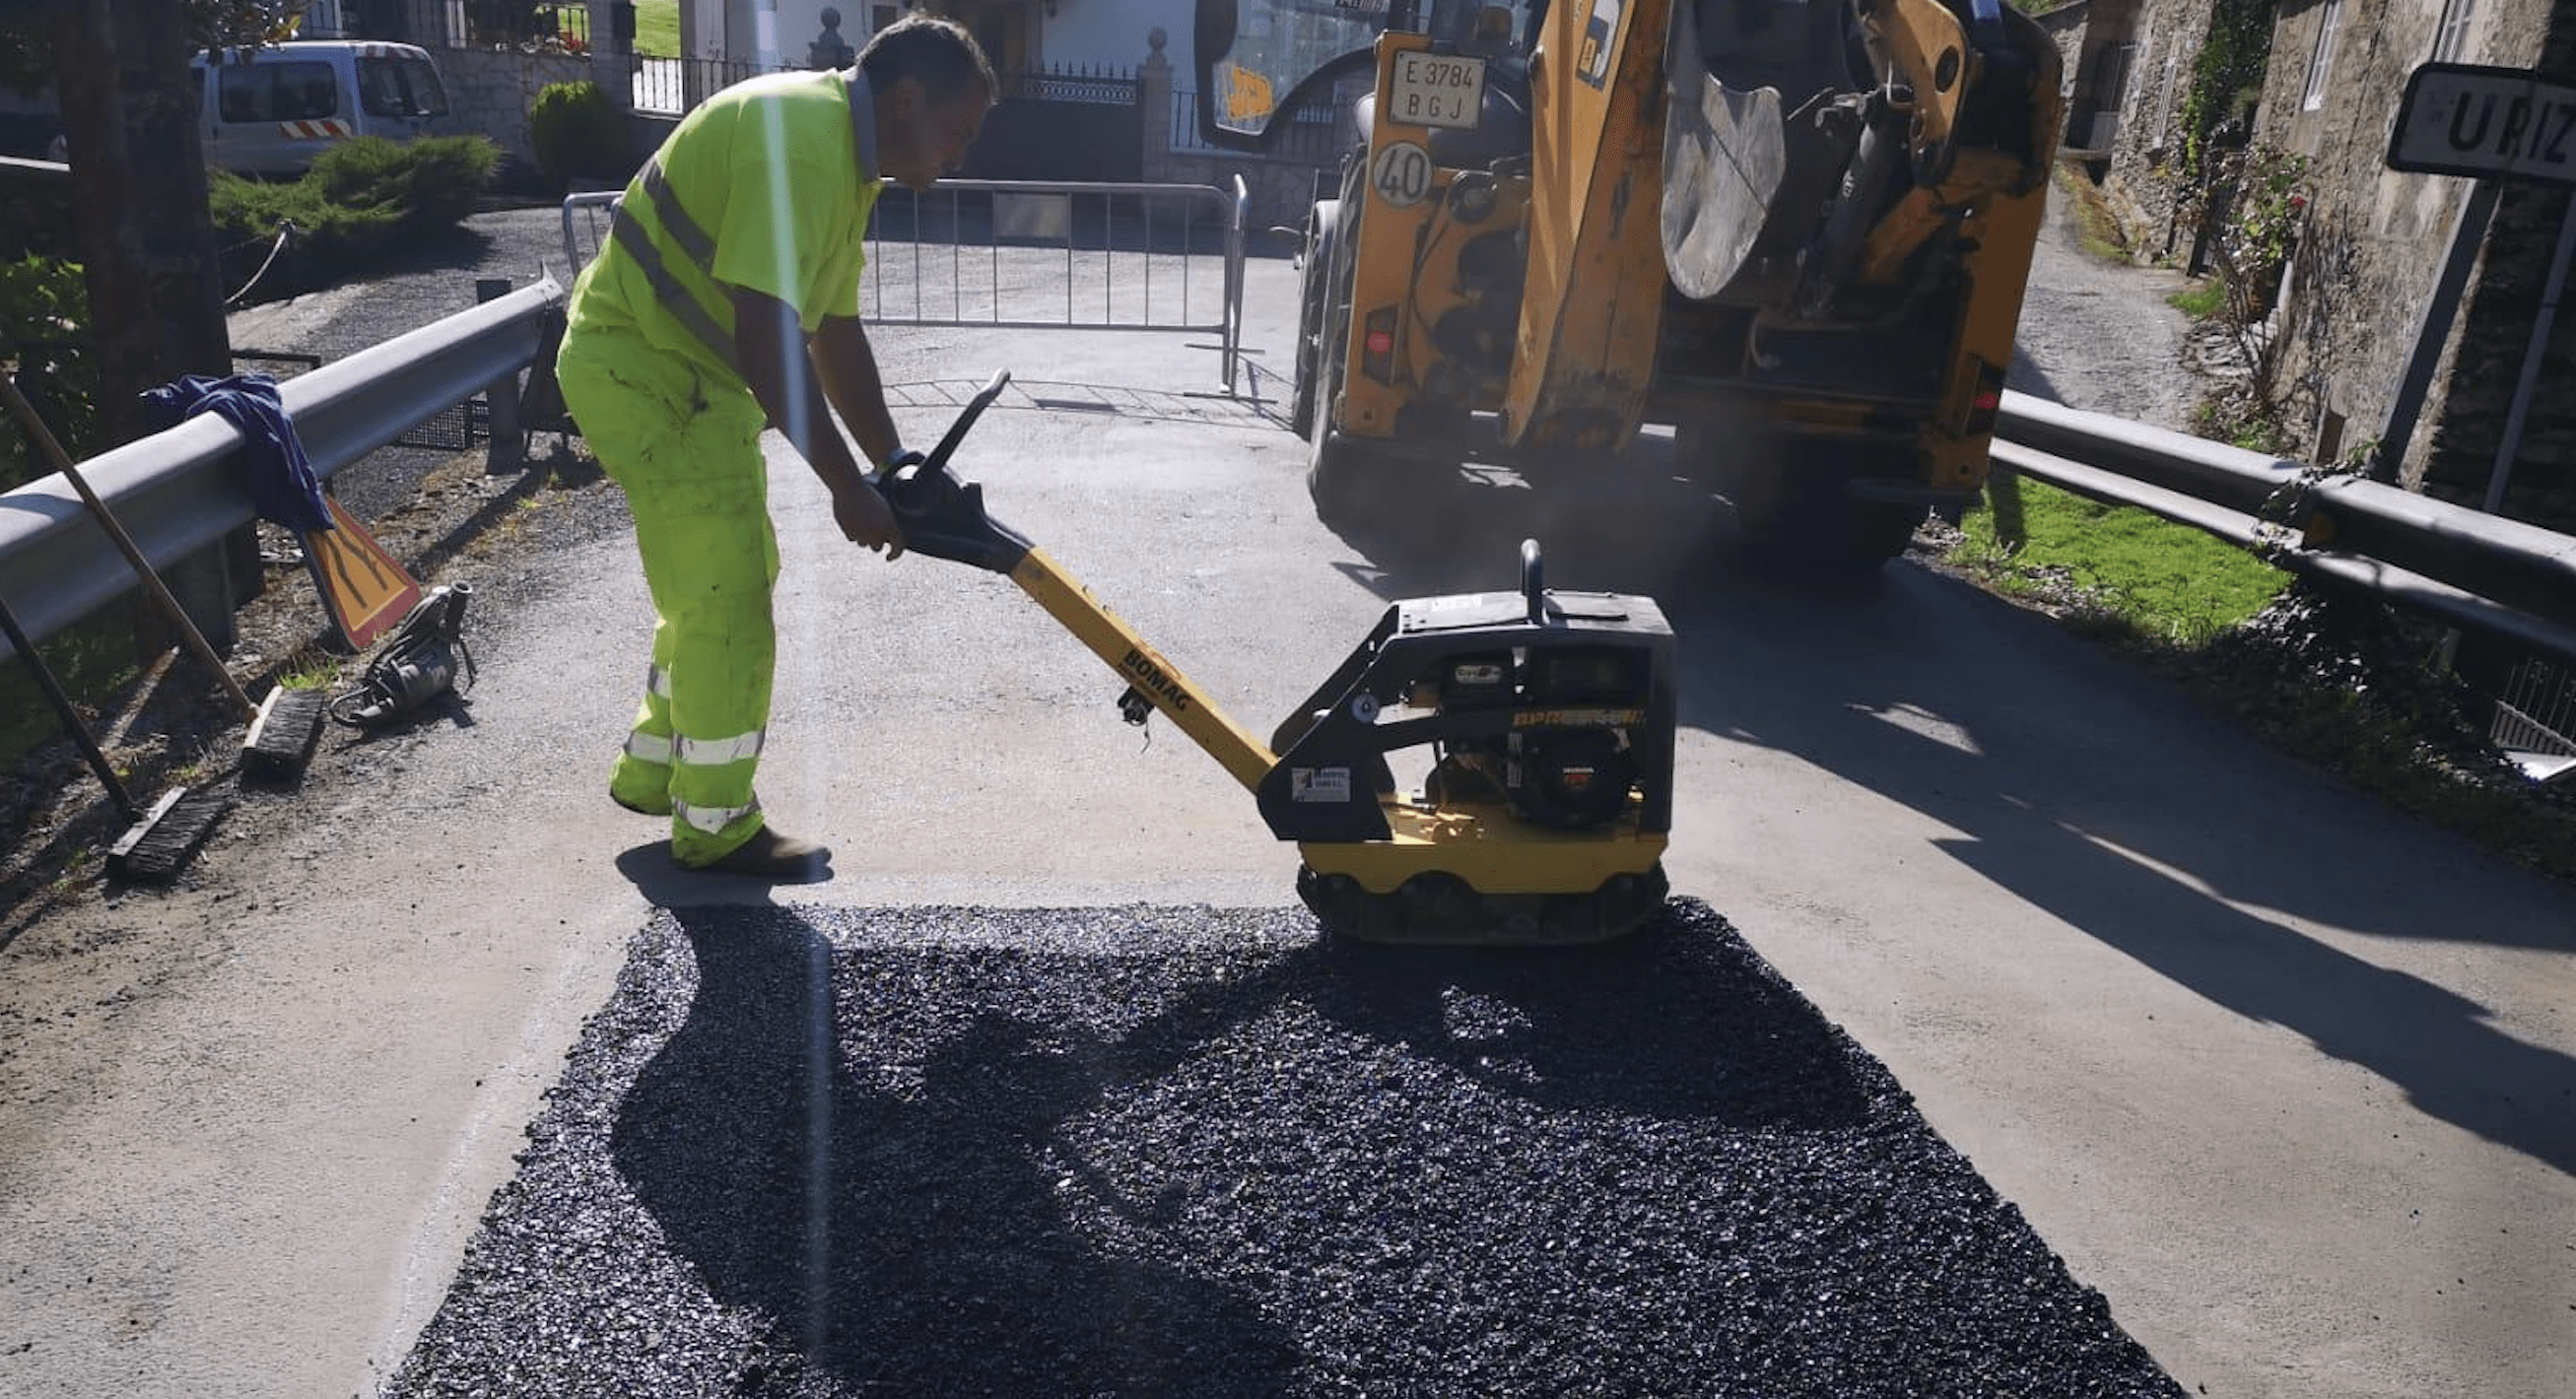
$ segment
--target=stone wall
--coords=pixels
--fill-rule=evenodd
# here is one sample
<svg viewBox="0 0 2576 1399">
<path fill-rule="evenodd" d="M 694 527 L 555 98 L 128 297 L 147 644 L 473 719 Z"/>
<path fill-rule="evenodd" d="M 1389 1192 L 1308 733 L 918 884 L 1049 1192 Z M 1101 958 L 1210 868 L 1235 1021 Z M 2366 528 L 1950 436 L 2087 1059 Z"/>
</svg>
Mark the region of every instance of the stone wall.
<svg viewBox="0 0 2576 1399">
<path fill-rule="evenodd" d="M 2066 99 L 2070 118 L 2074 112 L 2078 81 L 2082 76 L 2091 0 L 2073 0 L 2032 18 L 2057 47 L 2061 62 L 2061 97 Z M 2071 130 L 2062 134 L 2061 151 L 2075 148 L 2075 133 Z"/>
<path fill-rule="evenodd" d="M 486 135 L 520 166 L 532 171 L 536 163 L 529 118 L 541 89 L 553 83 L 592 81 L 597 70 L 590 58 L 565 54 L 452 48 L 437 50 L 436 60 L 449 88 L 449 97 L 458 132 Z M 613 90 L 627 85 L 603 80 L 602 87 Z"/>
<path fill-rule="evenodd" d="M 2412 0 L 2345 0 L 2332 61 L 2314 107 L 2309 106 L 2310 72 L 2324 5 L 2285 15 L 2277 29 L 2257 137 L 2309 158 L 2309 212 L 2274 330 L 2281 338 L 2283 402 L 2292 422 L 2306 426 L 2305 456 L 2376 457 L 2445 259 L 2474 185 L 2466 178 L 2393 172 L 2385 168 L 2386 135 L 2407 76 L 2430 51 L 2439 8 Z M 2380 463 L 2379 473 L 2447 500 L 2482 505 L 2568 195 L 2542 185 L 2506 188 L 2403 457 Z M 2576 416 L 2548 411 L 2576 382 L 2576 331 L 2562 324 L 2551 338 L 2503 514 L 2576 532 Z M 2562 67 L 2571 59 L 2569 22 L 2552 23 L 2552 0 L 2498 0 L 2483 6 L 2461 60 L 2513 67 Z"/>
<path fill-rule="evenodd" d="M 2142 0 L 2130 17 L 2126 43 L 2134 45 L 2117 105 L 2118 134 L 2103 165 L 2103 191 L 2132 248 L 2144 260 L 2187 258 L 2193 232 L 2177 170 L 2182 108 L 2192 80 L 2192 65 L 2208 31 L 2210 17 L 2208 0 Z M 2087 43 L 2088 51 L 2099 52 L 2108 36 Z"/>
<path fill-rule="evenodd" d="M 2441 0 L 2281 0 L 2252 140 L 2306 158 L 2305 209 L 2289 274 L 2263 333 L 2276 352 L 2273 392 L 2304 459 L 2345 461 L 2375 457 L 2449 246 L 2473 185 L 2464 178 L 2396 173 L 2384 167 L 2388 131 L 2409 73 L 2431 54 Z M 2385 464 L 2381 474 L 2445 499 L 2482 504 L 2568 195 L 2544 186 L 2507 189 L 2402 459 Z M 2192 193 L 2179 178 L 2181 114 L 2210 17 L 2206 0 L 2139 0 L 2125 38 L 2105 31 L 2115 20 L 2110 0 L 2095 0 L 2081 45 L 2090 66 L 2114 43 L 2134 44 L 2114 142 L 2092 162 L 2139 258 L 2188 265 L 2200 232 Z M 2504 514 L 2576 532 L 2576 415 L 2547 410 L 2576 386 L 2576 326 L 2558 324 L 2545 354 Z M 2458 61 L 2565 71 L 2576 58 L 2576 0 L 2481 0 Z M 2318 39 L 2331 10 L 2337 31 L 2326 63 L 2317 65 Z"/>
<path fill-rule="evenodd" d="M 2415 459 L 2427 494 L 2483 506 L 2514 391 L 2522 374 L 2548 271 L 2565 221 L 2576 216 L 2567 187 L 2536 184 L 2510 185 L 2502 194 L 2462 319 L 2464 329 L 2451 358 L 2443 407 Z M 2566 409 L 2576 386 L 2576 319 L 2564 307 L 2563 302 L 2544 347 L 2500 514 L 2576 534 L 2576 414 Z M 2492 47 L 2473 60 L 2567 74 L 2576 55 L 2576 6 L 2535 4 L 2500 12 Z"/>
<path fill-rule="evenodd" d="M 2374 0 L 2342 0 L 2330 72 L 2311 108 L 2310 77 L 2329 4 L 2313 3 L 2283 13 L 2277 23 L 2255 139 L 2308 159 L 2308 213 L 2274 325 L 2281 342 L 2280 399 L 2292 423 L 2306 426 L 2301 455 L 2342 459 L 2370 450 L 2378 441 L 2469 188 L 2464 180 L 2387 172 L 2383 132 L 2407 73 L 2429 46 L 2431 25 L 2408 4 Z M 2425 420 L 2437 415 L 2444 388 L 2437 376 Z M 2382 28 L 2395 28 L 2381 43 L 2365 37 Z M 2404 473 L 2410 486 L 2420 475 L 2420 466 Z"/>
</svg>

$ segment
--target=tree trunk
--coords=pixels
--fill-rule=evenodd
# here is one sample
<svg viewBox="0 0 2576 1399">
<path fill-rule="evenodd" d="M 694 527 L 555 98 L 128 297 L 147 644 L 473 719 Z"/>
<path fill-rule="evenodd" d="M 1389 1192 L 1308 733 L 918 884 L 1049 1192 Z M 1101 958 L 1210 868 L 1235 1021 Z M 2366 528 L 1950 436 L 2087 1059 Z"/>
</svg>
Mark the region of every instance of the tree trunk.
<svg viewBox="0 0 2576 1399">
<path fill-rule="evenodd" d="M 77 220 L 99 371 L 102 414 L 110 441 L 128 442 L 147 431 L 138 394 L 186 373 L 228 374 L 230 357 L 191 72 L 180 0 L 113 0 L 107 4 L 82 4 L 61 22 L 58 72 L 84 75 L 58 85 L 71 158 Z"/>
<path fill-rule="evenodd" d="M 104 434 L 110 444 L 128 443 L 150 432 L 140 393 L 186 374 L 229 375 L 231 359 L 197 118 L 198 106 L 180 0 L 89 0 L 54 21 L 56 72 L 80 76 L 57 84 L 71 163 L 76 227 L 84 266 Z M 170 586 L 185 599 L 200 628 L 229 644 L 231 590 L 220 555 L 169 569 Z M 154 655 L 172 639 L 138 616 L 144 649 Z M 248 541 L 256 585 L 256 537 Z"/>
</svg>

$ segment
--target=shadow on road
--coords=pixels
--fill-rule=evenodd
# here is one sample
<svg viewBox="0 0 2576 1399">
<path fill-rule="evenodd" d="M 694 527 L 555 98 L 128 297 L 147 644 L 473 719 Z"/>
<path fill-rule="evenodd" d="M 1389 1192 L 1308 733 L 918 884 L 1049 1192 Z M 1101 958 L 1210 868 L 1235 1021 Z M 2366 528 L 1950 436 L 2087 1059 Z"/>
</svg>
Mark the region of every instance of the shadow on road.
<svg viewBox="0 0 2576 1399">
<path fill-rule="evenodd" d="M 2417 977 L 2377 966 L 2292 926 L 2300 918 L 2372 937 L 2576 952 L 2566 894 L 2275 758 L 2164 685 L 2007 604 L 1906 562 L 1855 580 L 1781 579 L 1733 557 L 1725 508 L 1673 477 L 1669 444 L 1643 438 L 1630 459 L 1592 477 L 1531 485 L 1471 471 L 1426 482 L 1405 514 L 1341 531 L 1366 564 L 1349 568 L 1387 598 L 1515 586 L 1517 540 L 1541 538 L 1550 586 L 1645 593 L 1660 600 L 1680 637 L 1682 724 L 1728 741 L 1777 749 L 1943 823 L 1955 833 L 1934 844 L 2003 889 L 2226 1008 L 2301 1034 L 2322 1051 L 2380 1074 L 2426 1113 L 2576 1174 L 2576 1060 L 2500 1032 L 2481 1005 Z M 2428 849 L 2454 877 L 2428 880 Z"/>
</svg>

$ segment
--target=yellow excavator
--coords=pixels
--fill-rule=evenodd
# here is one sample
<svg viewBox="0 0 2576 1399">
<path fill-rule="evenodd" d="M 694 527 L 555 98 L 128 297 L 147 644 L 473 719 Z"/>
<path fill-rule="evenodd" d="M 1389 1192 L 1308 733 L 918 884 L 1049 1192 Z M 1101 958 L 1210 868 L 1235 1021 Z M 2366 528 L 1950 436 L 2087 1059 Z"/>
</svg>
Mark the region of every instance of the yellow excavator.
<svg viewBox="0 0 2576 1399">
<path fill-rule="evenodd" d="M 1678 467 L 1732 502 L 1747 544 L 1784 560 L 1873 566 L 1899 553 L 1928 512 L 1962 509 L 1979 490 L 2063 116 L 2058 51 L 2035 23 L 1995 0 L 1197 0 L 1194 34 L 1202 134 L 1220 147 L 1265 148 L 1348 85 L 1356 134 L 1333 197 L 1315 200 L 1305 224 L 1292 424 L 1310 443 L 1309 488 L 1327 520 L 1399 512 L 1405 486 L 1471 456 L 1510 465 L 1541 485 L 1593 469 L 1650 423 L 1670 425 Z"/>
</svg>

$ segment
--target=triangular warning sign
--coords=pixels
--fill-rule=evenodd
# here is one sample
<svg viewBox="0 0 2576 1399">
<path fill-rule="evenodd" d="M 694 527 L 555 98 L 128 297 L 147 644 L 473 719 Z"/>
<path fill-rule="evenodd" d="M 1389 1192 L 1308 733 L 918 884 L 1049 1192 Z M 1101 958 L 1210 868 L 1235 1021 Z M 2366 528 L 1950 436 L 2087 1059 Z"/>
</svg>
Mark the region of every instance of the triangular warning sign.
<svg viewBox="0 0 2576 1399">
<path fill-rule="evenodd" d="M 330 530 L 305 532 L 302 536 L 306 561 L 323 602 L 345 645 L 353 652 L 362 652 L 406 617 L 422 595 L 419 583 L 334 497 L 324 497 L 337 527 Z"/>
</svg>

